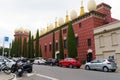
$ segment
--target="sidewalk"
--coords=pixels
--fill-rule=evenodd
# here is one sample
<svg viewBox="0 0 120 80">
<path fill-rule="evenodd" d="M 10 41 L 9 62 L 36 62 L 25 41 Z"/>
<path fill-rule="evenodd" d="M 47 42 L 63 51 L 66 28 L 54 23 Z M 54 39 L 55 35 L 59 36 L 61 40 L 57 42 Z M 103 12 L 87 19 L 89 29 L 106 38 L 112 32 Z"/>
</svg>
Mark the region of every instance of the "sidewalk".
<svg viewBox="0 0 120 80">
<path fill-rule="evenodd" d="M 14 74 L 10 73 L 12 74 L 6 74 L 2 72 L 0 72 L 0 80 L 14 80 Z"/>
</svg>

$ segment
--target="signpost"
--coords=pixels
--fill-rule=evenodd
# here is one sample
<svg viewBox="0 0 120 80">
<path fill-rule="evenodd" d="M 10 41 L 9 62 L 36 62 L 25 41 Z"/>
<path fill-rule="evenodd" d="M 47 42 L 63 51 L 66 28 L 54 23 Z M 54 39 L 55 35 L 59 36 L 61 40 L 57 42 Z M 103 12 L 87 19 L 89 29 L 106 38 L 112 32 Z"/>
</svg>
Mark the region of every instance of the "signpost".
<svg viewBox="0 0 120 80">
<path fill-rule="evenodd" d="M 3 45 L 2 56 L 4 56 L 4 46 L 5 42 L 8 42 L 9 41 L 9 37 L 4 37 L 3 41 Z"/>
</svg>

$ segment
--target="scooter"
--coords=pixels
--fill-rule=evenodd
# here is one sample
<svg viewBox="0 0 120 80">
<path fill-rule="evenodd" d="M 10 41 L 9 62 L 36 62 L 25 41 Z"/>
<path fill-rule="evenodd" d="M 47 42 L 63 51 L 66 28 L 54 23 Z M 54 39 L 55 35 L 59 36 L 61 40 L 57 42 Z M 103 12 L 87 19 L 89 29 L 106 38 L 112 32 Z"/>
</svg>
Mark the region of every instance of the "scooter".
<svg viewBox="0 0 120 80">
<path fill-rule="evenodd" d="M 24 72 L 23 65 L 22 61 L 17 61 L 16 64 L 13 65 L 11 69 L 11 72 L 14 73 L 16 72 L 19 77 L 22 77 Z"/>
<path fill-rule="evenodd" d="M 6 62 L 3 62 L 0 66 L 0 71 L 2 71 L 7 74 L 10 74 L 11 72 L 10 68 L 6 65 Z"/>
</svg>

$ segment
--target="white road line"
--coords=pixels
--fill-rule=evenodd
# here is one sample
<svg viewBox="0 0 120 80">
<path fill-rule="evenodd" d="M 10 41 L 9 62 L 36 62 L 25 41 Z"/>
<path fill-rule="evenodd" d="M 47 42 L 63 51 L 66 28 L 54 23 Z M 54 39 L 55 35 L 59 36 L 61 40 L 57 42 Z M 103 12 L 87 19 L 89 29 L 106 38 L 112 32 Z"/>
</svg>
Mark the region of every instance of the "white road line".
<svg viewBox="0 0 120 80">
<path fill-rule="evenodd" d="M 27 76 L 29 77 L 35 74 L 36 73 L 28 73 Z"/>
<path fill-rule="evenodd" d="M 48 76 L 39 74 L 35 74 L 38 76 L 50 79 L 51 80 L 59 80 L 59 79 Z"/>
</svg>

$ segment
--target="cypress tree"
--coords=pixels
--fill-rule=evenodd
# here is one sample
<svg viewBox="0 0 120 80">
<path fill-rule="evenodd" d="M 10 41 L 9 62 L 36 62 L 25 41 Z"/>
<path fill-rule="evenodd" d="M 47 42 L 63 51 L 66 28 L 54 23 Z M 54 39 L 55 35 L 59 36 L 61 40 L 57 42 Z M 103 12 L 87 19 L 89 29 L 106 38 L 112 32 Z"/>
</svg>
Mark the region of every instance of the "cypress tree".
<svg viewBox="0 0 120 80">
<path fill-rule="evenodd" d="M 42 57 L 42 50 L 40 45 L 40 55 L 38 56 Z"/>
<path fill-rule="evenodd" d="M 22 50 L 23 56 L 23 57 L 27 57 L 27 42 L 26 38 L 24 38 L 23 47 L 23 52 Z"/>
<path fill-rule="evenodd" d="M 53 31 L 53 37 L 52 41 L 53 39 L 52 44 L 52 58 L 55 58 L 55 36 Z"/>
<path fill-rule="evenodd" d="M 16 40 L 12 41 L 12 45 L 10 55 L 12 57 L 16 56 L 15 55 L 15 41 Z"/>
<path fill-rule="evenodd" d="M 69 57 L 76 58 L 77 56 L 77 47 L 75 37 L 74 31 L 72 25 L 72 23 L 70 21 L 68 24 L 68 30 L 67 37 L 67 41 L 68 55 Z"/>
<path fill-rule="evenodd" d="M 18 39 L 16 39 L 14 45 L 14 49 L 13 47 L 14 51 L 15 57 L 18 57 Z"/>
<path fill-rule="evenodd" d="M 37 58 L 39 55 L 39 30 L 37 30 L 36 37 L 36 46 L 35 44 L 36 48 L 35 46 L 36 51 L 35 49 L 36 55 Z"/>
<path fill-rule="evenodd" d="M 31 58 L 34 58 L 34 39 L 32 35 L 32 39 L 31 48 Z"/>
<path fill-rule="evenodd" d="M 18 53 L 17 51 L 17 57 L 20 57 L 20 38 L 18 38 L 16 46 L 17 44 L 18 48 L 17 46 Z"/>
<path fill-rule="evenodd" d="M 13 41 L 12 42 L 11 54 L 10 52 L 11 56 L 18 57 L 20 57 L 20 51 L 21 53 L 20 49 L 21 51 L 20 44 L 20 38 L 16 39 Z"/>
<path fill-rule="evenodd" d="M 31 32 L 30 30 L 29 35 L 28 46 L 28 58 L 30 58 L 31 52 Z"/>
<path fill-rule="evenodd" d="M 60 52 L 59 55 L 59 59 L 64 59 L 64 55 L 63 44 L 62 34 L 62 30 L 60 28 L 59 37 L 59 48 Z"/>
<path fill-rule="evenodd" d="M 19 43 L 19 49 L 20 53 L 19 56 L 23 56 L 22 53 L 22 38 L 20 36 Z"/>
</svg>

